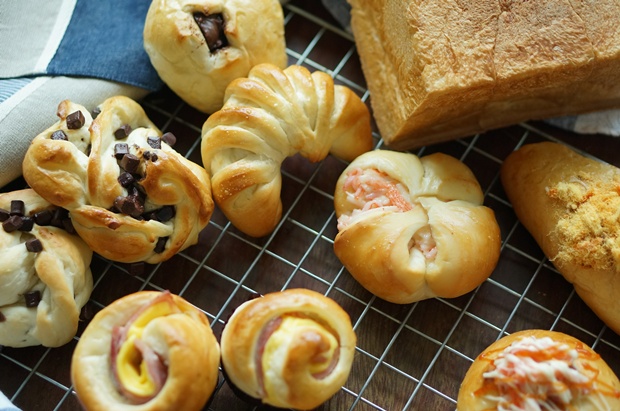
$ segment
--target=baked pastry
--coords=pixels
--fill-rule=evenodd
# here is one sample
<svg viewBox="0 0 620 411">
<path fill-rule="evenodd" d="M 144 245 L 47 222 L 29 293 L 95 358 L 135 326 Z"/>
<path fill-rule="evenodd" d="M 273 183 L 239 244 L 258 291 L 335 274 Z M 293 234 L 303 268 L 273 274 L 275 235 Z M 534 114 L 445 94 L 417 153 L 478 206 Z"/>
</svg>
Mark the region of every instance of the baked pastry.
<svg viewBox="0 0 620 411">
<path fill-rule="evenodd" d="M 334 242 L 334 252 L 353 277 L 371 293 L 390 302 L 404 304 L 438 296 L 448 298 L 460 296 L 472 290 L 489 277 L 498 262 L 501 243 L 499 226 L 491 209 L 483 206 L 484 196 L 476 178 L 467 166 L 453 157 L 440 153 L 436 153 L 420 158 L 412 154 L 383 150 L 374 150 L 358 157 L 345 169 L 336 184 L 334 202 L 339 231 Z"/>
<path fill-rule="evenodd" d="M 77 332 L 80 311 L 89 299 L 93 286 L 93 281 L 90 266 L 92 251 L 73 231 L 66 210 L 53 206 L 29 188 L 0 194 L 0 259 L 2 266 L 0 273 L 0 346 L 21 347 L 37 345 L 56 347 L 69 342 Z"/>
<path fill-rule="evenodd" d="M 465 136 L 531 119 L 538 119 L 620 106 L 620 32 L 616 29 L 620 23 L 620 3 L 614 0 L 579 2 L 565 0 L 492 2 L 485 0 L 471 0 L 464 3 L 439 0 L 421 1 L 350 0 L 352 29 L 370 94 L 374 117 L 384 141 L 392 148 L 407 149 Z"/>
<path fill-rule="evenodd" d="M 83 333 L 73 353 L 71 364 L 71 379 L 79 401 L 88 411 L 129 410 L 182 410 L 193 411 L 202 409 L 212 394 L 218 381 L 219 347 L 205 314 L 182 298 L 167 292 L 144 291 L 128 295 L 117 300 L 97 313 Z"/>
<path fill-rule="evenodd" d="M 576 338 L 563 333 L 544 330 L 525 330 L 504 337 L 492 344 L 477 357 L 465 375 L 458 394 L 457 411 L 480 411 L 503 410 L 525 411 L 546 410 L 612 411 L 620 409 L 620 381 L 602 358 L 589 347 Z"/>
<path fill-rule="evenodd" d="M 246 76 L 254 64 L 271 63 L 283 69 L 287 62 L 284 34 L 284 22 L 282 8 L 278 0 L 202 0 L 198 1 L 178 0 L 153 0 L 146 16 L 144 31 L 144 47 L 161 79 L 183 100 L 200 111 L 212 113 L 222 107 L 225 88 L 233 79 Z"/>
<path fill-rule="evenodd" d="M 620 222 L 617 217 L 620 206 L 620 169 L 616 167 L 582 155 L 561 144 L 549 142 L 544 142 L 524 146 L 507 157 L 501 169 L 501 182 L 519 220 L 531 234 L 547 257 L 567 280 L 574 285 L 576 292 L 583 300 L 611 329 L 620 334 Z"/>
<path fill-rule="evenodd" d="M 311 73 L 303 66 L 290 66 L 284 70 L 268 64 L 261 64 L 252 69 L 248 77 L 233 81 L 227 89 L 224 107 L 209 117 L 202 128 L 202 157 L 203 163 L 212 180 L 213 197 L 220 208 L 236 228 L 251 236 L 258 237 L 271 233 L 281 219 L 282 205 L 280 197 L 282 177 L 280 170 L 283 160 L 298 153 L 312 162 L 322 161 L 329 153 L 348 161 L 373 148 L 368 108 L 355 93 L 345 86 L 336 85 L 328 74 L 318 71 Z"/>
<path fill-rule="evenodd" d="M 317 292 L 305 289 L 290 289 L 283 291 L 270 293 L 245 302 L 236 309 L 224 327 L 221 338 L 221 357 L 223 368 L 229 381 L 238 389 L 250 396 L 272 406 L 306 410 L 314 408 L 327 400 L 337 392 L 348 378 L 355 352 L 356 338 L 348 314 L 334 301 Z"/>
<path fill-rule="evenodd" d="M 118 96 L 106 100 L 98 108 L 99 112 L 95 120 L 84 107 L 69 101 L 62 101 L 58 108 L 59 121 L 36 137 L 32 142 L 23 160 L 23 175 L 28 184 L 47 201 L 68 210 L 76 231 L 95 252 L 110 260 L 128 263 L 142 262 L 153 263 L 164 261 L 180 251 L 197 242 L 199 232 L 207 225 L 214 208 L 208 175 L 202 167 L 186 159 L 172 148 L 176 138 L 170 133 L 162 134 L 148 118 L 138 103 L 126 97 Z"/>
</svg>

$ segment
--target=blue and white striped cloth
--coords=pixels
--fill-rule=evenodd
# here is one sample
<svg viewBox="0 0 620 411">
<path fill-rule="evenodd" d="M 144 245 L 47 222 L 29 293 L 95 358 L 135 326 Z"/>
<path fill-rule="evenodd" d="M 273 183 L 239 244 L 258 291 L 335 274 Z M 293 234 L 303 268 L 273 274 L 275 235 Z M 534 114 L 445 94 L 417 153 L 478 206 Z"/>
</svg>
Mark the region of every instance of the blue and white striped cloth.
<svg viewBox="0 0 620 411">
<path fill-rule="evenodd" d="M 118 2 L 91 0 L 30 0 L 26 1 L 3 1 L 0 10 L 0 187 L 21 175 L 21 162 L 31 140 L 38 134 L 56 121 L 56 107 L 61 100 L 70 99 L 91 109 L 110 96 L 122 94 L 137 99 L 161 87 L 162 83 L 144 51 L 142 33 L 147 10 L 150 4 L 150 0 L 125 0 Z"/>
</svg>

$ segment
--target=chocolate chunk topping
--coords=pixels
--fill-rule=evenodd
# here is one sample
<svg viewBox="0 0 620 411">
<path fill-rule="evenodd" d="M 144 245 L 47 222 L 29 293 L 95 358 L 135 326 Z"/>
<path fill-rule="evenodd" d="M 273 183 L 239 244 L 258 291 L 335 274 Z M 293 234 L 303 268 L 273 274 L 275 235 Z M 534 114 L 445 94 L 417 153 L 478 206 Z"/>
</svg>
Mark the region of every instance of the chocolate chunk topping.
<svg viewBox="0 0 620 411">
<path fill-rule="evenodd" d="M 131 263 L 128 270 L 130 275 L 136 276 L 141 275 L 144 273 L 145 269 L 145 263 L 143 262 L 138 262 L 134 263 Z"/>
<path fill-rule="evenodd" d="M 228 46 L 228 42 L 224 30 L 225 23 L 222 14 L 205 15 L 204 13 L 194 13 L 193 16 L 203 35 L 210 51 L 213 53 L 222 48 Z"/>
<path fill-rule="evenodd" d="M 151 218 L 157 221 L 164 222 L 166 222 L 172 219 L 175 215 L 175 207 L 173 206 L 168 205 L 156 210 L 151 214 Z"/>
<path fill-rule="evenodd" d="M 25 205 L 23 201 L 21 200 L 13 200 L 11 201 L 10 210 L 10 214 L 12 215 L 16 215 L 23 216 L 25 213 Z"/>
<path fill-rule="evenodd" d="M 51 135 L 51 140 L 62 140 L 67 141 L 68 139 L 68 138 L 65 132 L 61 130 L 55 130 Z"/>
<path fill-rule="evenodd" d="M 161 147 L 161 138 L 157 136 L 150 136 L 148 137 L 147 138 L 147 142 L 149 146 L 155 149 L 160 149 Z"/>
<path fill-rule="evenodd" d="M 127 197 L 119 196 L 114 200 L 114 206 L 122 213 L 131 216 L 135 218 L 139 218 L 144 211 L 144 199 L 141 194 L 137 189 L 133 188 L 133 192 L 126 196 Z"/>
<path fill-rule="evenodd" d="M 168 237 L 159 237 L 158 240 L 154 249 L 154 252 L 160 254 L 158 253 L 162 253 L 165 249 L 165 246 L 168 239 Z"/>
<path fill-rule="evenodd" d="M 8 210 L 2 209 L 0 207 L 0 222 L 4 222 L 5 221 L 10 217 L 10 213 Z"/>
<path fill-rule="evenodd" d="M 77 111 L 70 114 L 66 117 L 67 128 L 70 129 L 78 129 L 82 127 L 85 123 L 85 118 L 81 111 Z"/>
<path fill-rule="evenodd" d="M 63 221 L 69 219 L 68 212 L 66 209 L 60 208 L 58 208 L 54 210 L 52 218 L 49 224 L 58 228 L 64 228 L 64 226 Z"/>
<path fill-rule="evenodd" d="M 131 173 L 135 172 L 139 165 L 140 161 L 140 160 L 136 155 L 130 154 L 125 154 L 122 158 L 120 162 L 120 167 L 124 169 L 126 171 L 130 173 Z"/>
<path fill-rule="evenodd" d="M 119 175 L 118 180 L 118 181 L 122 187 L 127 188 L 131 186 L 135 181 L 135 179 L 131 173 L 127 172 L 124 172 Z"/>
<path fill-rule="evenodd" d="M 32 239 L 27 240 L 25 244 L 26 248 L 29 252 L 40 252 L 43 250 L 43 246 L 40 240 L 36 238 L 32 238 Z"/>
<path fill-rule="evenodd" d="M 1 312 L 0 313 L 0 322 L 2 322 L 6 321 L 6 319 L 5 315 Z"/>
<path fill-rule="evenodd" d="M 2 223 L 3 229 L 8 233 L 13 232 L 19 229 L 23 225 L 23 221 L 21 216 L 17 215 L 11 215 L 9 218 Z"/>
<path fill-rule="evenodd" d="M 48 209 L 38 212 L 33 215 L 34 222 L 39 225 L 42 226 L 50 225 L 54 214 L 52 210 Z"/>
<path fill-rule="evenodd" d="M 171 147 L 173 147 L 176 143 L 177 140 L 175 135 L 170 132 L 167 132 L 162 135 L 161 140 L 163 141 Z"/>
<path fill-rule="evenodd" d="M 71 234 L 75 234 L 76 232 L 71 219 L 70 218 L 66 218 L 62 220 L 62 227 L 67 233 Z"/>
<path fill-rule="evenodd" d="M 40 291 L 36 290 L 24 294 L 26 306 L 29 307 L 37 307 L 41 299 L 41 295 Z"/>
<path fill-rule="evenodd" d="M 128 137 L 132 130 L 132 128 L 129 124 L 125 124 L 115 131 L 114 134 L 116 139 L 124 139 L 124 138 Z"/>
<path fill-rule="evenodd" d="M 117 160 L 122 160 L 124 155 L 129 154 L 129 147 L 127 143 L 116 143 L 114 147 L 114 155 Z"/>
<path fill-rule="evenodd" d="M 31 217 L 26 216 L 22 216 L 22 224 L 19 230 L 23 232 L 28 232 L 32 230 L 34 226 L 34 219 Z"/>
</svg>

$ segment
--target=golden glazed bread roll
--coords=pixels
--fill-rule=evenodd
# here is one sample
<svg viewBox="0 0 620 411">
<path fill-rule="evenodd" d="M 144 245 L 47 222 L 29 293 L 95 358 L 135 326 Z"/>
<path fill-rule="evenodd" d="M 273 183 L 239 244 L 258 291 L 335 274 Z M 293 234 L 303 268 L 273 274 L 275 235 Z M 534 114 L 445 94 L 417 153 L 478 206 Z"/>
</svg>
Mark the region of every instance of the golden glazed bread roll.
<svg viewBox="0 0 620 411">
<path fill-rule="evenodd" d="M 501 241 L 499 228 L 492 209 L 483 206 L 484 197 L 478 182 L 469 167 L 452 157 L 438 152 L 421 158 L 412 154 L 383 150 L 375 150 L 359 156 L 344 171 L 337 182 L 334 199 L 339 231 L 334 242 L 335 253 L 354 278 L 363 286 L 378 297 L 394 303 L 409 303 L 437 296 L 451 298 L 465 294 L 479 285 L 492 273 L 499 259 Z"/>
<path fill-rule="evenodd" d="M 581 155 L 561 144 L 544 142 L 524 146 L 509 156 L 502 165 L 501 178 L 505 190 L 519 220 L 532 235 L 543 251 L 566 280 L 573 284 L 577 293 L 590 308 L 616 333 L 620 333 L 620 222 L 617 217 L 620 206 L 620 168 Z"/>
<path fill-rule="evenodd" d="M 161 79 L 187 103 L 202 112 L 213 113 L 222 107 L 225 88 L 233 79 L 246 76 L 254 65 L 262 63 L 271 63 L 283 69 L 287 64 L 283 12 L 278 0 L 153 0 L 146 16 L 144 31 L 144 47 Z"/>
<path fill-rule="evenodd" d="M 559 0 L 533 1 L 504 1 L 470 0 L 463 2 L 439 0 L 349 0 L 352 6 L 351 23 L 364 74 L 370 91 L 374 117 L 383 138 L 390 147 L 401 149 L 417 147 L 453 138 L 472 135 L 486 130 L 524 121 L 620 106 L 620 3 L 615 0 L 581 1 Z"/>
<path fill-rule="evenodd" d="M 614 411 L 620 409 L 620 381 L 603 359 L 588 346 L 572 336 L 558 332 L 543 330 L 525 330 L 504 337 L 492 344 L 477 357 L 466 374 L 459 391 L 457 403 L 457 411 L 491 411 L 495 410 L 534 411 L 550 410 L 555 411 L 573 410 L 586 411 Z"/>
<path fill-rule="evenodd" d="M 356 339 L 348 314 L 334 301 L 317 292 L 303 289 L 291 289 L 272 293 L 247 301 L 236 309 L 226 324 L 221 336 L 222 364 L 229 381 L 246 394 L 268 405 L 305 410 L 315 408 L 335 394 L 348 379 L 355 351 Z"/>
<path fill-rule="evenodd" d="M 311 73 L 302 66 L 291 66 L 283 70 L 267 63 L 253 68 L 248 77 L 236 80 L 227 88 L 224 107 L 207 119 L 202 130 L 202 157 L 204 165 L 211 177 L 213 193 L 216 202 L 234 226 L 250 236 L 259 237 L 271 233 L 281 219 L 282 205 L 280 197 L 282 180 L 281 165 L 285 158 L 299 154 L 313 162 L 323 160 L 329 153 L 348 161 L 371 149 L 372 141 L 369 109 L 354 92 L 344 86 L 336 85 L 328 74 L 318 71 Z"/>
<path fill-rule="evenodd" d="M 127 410 L 140 411 L 196 411 L 202 409 L 212 394 L 218 380 L 219 346 L 205 314 L 182 298 L 167 292 L 144 291 L 128 295 L 114 302 L 96 314 L 83 333 L 74 351 L 71 363 L 71 379 L 79 400 L 86 410 L 93 411 Z"/>
<path fill-rule="evenodd" d="M 23 175 L 30 186 L 49 202 L 69 210 L 76 231 L 94 251 L 111 260 L 128 263 L 140 262 L 155 263 L 166 260 L 178 252 L 197 242 L 199 232 L 207 225 L 214 208 L 208 175 L 202 167 L 186 159 L 172 148 L 176 138 L 168 132 L 164 136 L 149 119 L 138 103 L 126 97 L 118 96 L 107 99 L 98 107 L 99 113 L 94 120 L 84 107 L 69 101 L 62 101 L 58 108 L 59 121 L 36 137 L 30 145 L 23 162 Z"/>
<path fill-rule="evenodd" d="M 70 341 L 77 332 L 80 311 L 89 299 L 93 285 L 93 281 L 90 266 L 92 251 L 72 230 L 66 211 L 53 206 L 30 189 L 0 194 L 0 220 L 3 224 L 0 233 L 0 346 L 20 347 L 38 345 L 57 347 Z"/>
</svg>

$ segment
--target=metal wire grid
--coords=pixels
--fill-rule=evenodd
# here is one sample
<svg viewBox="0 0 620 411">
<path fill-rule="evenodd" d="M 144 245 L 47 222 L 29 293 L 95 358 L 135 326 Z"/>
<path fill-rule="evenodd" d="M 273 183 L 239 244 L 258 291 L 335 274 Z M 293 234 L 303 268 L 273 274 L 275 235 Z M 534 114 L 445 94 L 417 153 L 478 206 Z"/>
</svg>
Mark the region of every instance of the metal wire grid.
<svg viewBox="0 0 620 411">
<path fill-rule="evenodd" d="M 240 233 L 216 210 L 198 245 L 182 252 L 169 261 L 152 267 L 142 277 L 131 276 L 125 267 L 95 256 L 92 267 L 95 280 L 91 303 L 96 311 L 125 294 L 143 289 L 169 289 L 205 310 L 217 336 L 232 309 L 251 294 L 301 286 L 320 291 L 339 302 L 351 315 L 359 340 L 352 374 L 343 389 L 320 409 L 329 410 L 454 410 L 460 380 L 475 356 L 497 338 L 520 329 L 543 328 L 559 330 L 576 336 L 595 348 L 619 375 L 620 371 L 620 338 L 604 326 L 579 299 L 572 288 L 562 279 L 515 218 L 498 181 L 498 172 L 505 155 L 525 142 L 558 139 L 536 125 L 524 124 L 496 132 L 423 148 L 414 152 L 420 156 L 439 150 L 453 155 L 472 167 L 485 191 L 487 205 L 494 209 L 502 230 L 502 249 L 500 263 L 491 278 L 473 292 L 456 299 L 435 299 L 404 306 L 389 304 L 374 297 L 357 285 L 331 253 L 336 230 L 332 206 L 335 180 L 346 165 L 332 157 L 312 166 L 297 158 L 287 160 L 283 167 L 283 200 L 285 204 L 283 219 L 273 234 L 264 239 L 251 239 Z M 74 341 L 61 348 L 4 349 L 0 354 L 0 390 L 25 410 L 73 410 L 79 408 L 68 374 L 72 350 L 83 328 L 83 324 Z M 352 37 L 334 24 L 314 3 L 292 2 L 285 6 L 289 62 L 328 72 L 339 82 L 355 90 L 366 101 L 369 97 L 359 71 Z M 164 131 L 172 130 L 178 135 L 194 135 L 180 151 L 200 163 L 199 136 L 203 118 L 170 93 L 148 97 L 142 102 L 149 115 Z M 249 405 L 234 396 L 222 377 L 206 410 L 271 409 Z M 330 47 L 335 35 L 342 47 L 332 65 L 324 63 L 317 52 Z M 299 24 L 305 29 L 303 39 L 297 36 Z M 376 134 L 378 149 L 383 143 Z"/>
</svg>

